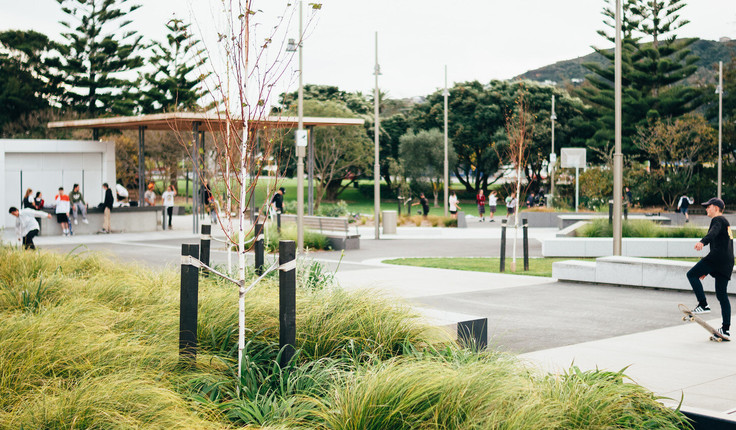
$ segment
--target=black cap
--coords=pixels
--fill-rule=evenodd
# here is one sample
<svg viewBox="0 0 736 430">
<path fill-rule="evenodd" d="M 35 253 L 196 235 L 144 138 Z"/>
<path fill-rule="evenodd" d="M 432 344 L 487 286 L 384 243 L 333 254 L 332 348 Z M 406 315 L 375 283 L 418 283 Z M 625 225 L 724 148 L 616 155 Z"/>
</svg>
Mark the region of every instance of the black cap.
<svg viewBox="0 0 736 430">
<path fill-rule="evenodd" d="M 280 187 L 279 190 L 283 193 L 285 193 L 285 189 L 284 187 Z"/>
<path fill-rule="evenodd" d="M 724 205 L 724 201 L 716 197 L 714 197 L 706 202 L 700 204 L 705 207 L 712 205 L 719 207 L 722 211 L 725 207 L 725 203 Z"/>
</svg>

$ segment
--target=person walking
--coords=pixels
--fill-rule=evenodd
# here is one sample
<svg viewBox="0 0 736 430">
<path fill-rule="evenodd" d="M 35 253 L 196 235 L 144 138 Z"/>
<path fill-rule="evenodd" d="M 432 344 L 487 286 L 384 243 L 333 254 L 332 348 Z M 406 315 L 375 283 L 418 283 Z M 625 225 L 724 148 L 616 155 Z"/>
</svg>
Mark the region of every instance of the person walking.
<svg viewBox="0 0 736 430">
<path fill-rule="evenodd" d="M 476 196 L 476 200 L 479 216 L 479 222 L 481 222 L 485 221 L 485 210 L 486 198 L 482 189 L 481 188 Z"/>
<path fill-rule="evenodd" d="M 84 224 L 89 224 L 87 217 L 87 204 L 84 200 L 83 196 L 80 190 L 79 184 L 74 184 L 73 189 L 69 196 L 71 204 L 72 209 L 72 213 L 74 221 L 74 225 L 78 225 L 78 213 L 81 212 L 82 214 Z"/>
<path fill-rule="evenodd" d="M 695 246 L 696 251 L 701 251 L 705 245 L 709 245 L 710 252 L 697 263 L 686 274 L 698 302 L 697 306 L 691 312 L 695 314 L 703 314 L 711 311 L 706 298 L 701 281 L 709 274 L 715 278 L 715 284 L 716 296 L 720 303 L 722 318 L 722 325 L 717 331 L 727 339 L 730 335 L 730 327 L 731 309 L 727 292 L 727 288 L 734 266 L 733 236 L 729 222 L 722 214 L 725 207 L 723 200 L 714 197 L 702 204 L 711 220 L 708 232 Z"/>
<path fill-rule="evenodd" d="M 17 239 L 22 242 L 24 249 L 36 249 L 33 239 L 37 236 L 40 230 L 40 226 L 36 220 L 37 217 L 41 217 L 52 218 L 51 214 L 38 210 L 30 208 L 24 208 L 20 211 L 15 207 L 9 207 L 9 213 L 17 218 L 15 223 Z"/>
<path fill-rule="evenodd" d="M 60 225 L 65 236 L 70 235 L 69 220 L 69 214 L 71 210 L 70 199 L 68 195 L 64 194 L 64 188 L 59 186 L 58 193 L 55 197 L 55 210 L 57 221 Z"/>
<path fill-rule="evenodd" d="M 689 205 L 693 203 L 695 201 L 684 194 L 679 200 L 678 203 L 677 210 L 684 215 L 685 215 L 686 221 L 684 222 L 688 223 L 689 221 L 689 215 L 688 213 Z"/>
<path fill-rule="evenodd" d="M 22 208 L 35 208 L 35 205 L 33 201 L 32 193 L 32 189 L 28 188 L 26 191 L 22 201 Z"/>
<path fill-rule="evenodd" d="M 174 198 L 176 195 L 176 191 L 173 185 L 169 185 L 166 190 L 162 195 L 164 211 L 162 228 L 166 231 L 167 218 L 168 216 L 168 229 L 171 230 L 172 228 L 172 221 L 174 202 Z"/>
<path fill-rule="evenodd" d="M 103 183 L 103 188 L 105 191 L 105 195 L 104 200 L 102 204 L 103 208 L 103 226 L 101 232 L 107 234 L 111 233 L 111 210 L 115 202 L 112 191 L 107 183 Z"/>
<path fill-rule="evenodd" d="M 451 215 L 452 218 L 457 218 L 457 213 L 460 208 L 459 204 L 458 203 L 458 199 L 455 191 L 452 191 L 450 196 L 448 199 L 449 211 Z"/>
<path fill-rule="evenodd" d="M 495 190 L 490 192 L 488 196 L 489 214 L 489 222 L 495 222 L 494 218 L 496 210 L 497 210 L 497 202 L 498 198 Z"/>
<path fill-rule="evenodd" d="M 512 216 L 513 216 L 515 212 L 518 205 L 518 200 L 516 197 L 516 192 L 512 192 L 510 196 L 508 196 L 506 200 L 507 210 L 507 219 Z"/>
<path fill-rule="evenodd" d="M 270 202 L 270 211 L 271 219 L 275 221 L 277 214 L 283 214 L 283 197 L 285 193 L 285 187 L 280 187 L 274 194 Z"/>
</svg>

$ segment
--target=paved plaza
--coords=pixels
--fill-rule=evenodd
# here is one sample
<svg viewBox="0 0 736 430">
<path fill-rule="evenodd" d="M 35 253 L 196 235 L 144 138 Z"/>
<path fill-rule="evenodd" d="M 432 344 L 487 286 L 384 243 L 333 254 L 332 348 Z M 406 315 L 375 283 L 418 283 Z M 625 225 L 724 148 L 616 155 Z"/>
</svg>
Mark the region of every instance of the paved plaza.
<svg viewBox="0 0 736 430">
<path fill-rule="evenodd" d="M 382 263 L 386 259 L 404 257 L 498 257 L 500 250 L 500 223 L 469 222 L 469 229 L 399 227 L 396 233 L 375 241 L 373 227 L 361 227 L 361 250 L 314 252 L 308 256 L 338 270 L 337 278 L 342 286 L 349 289 L 368 288 L 374 294 L 388 294 L 402 298 L 440 324 L 478 318 L 488 318 L 490 347 L 517 354 L 532 366 L 555 373 L 574 365 L 586 369 L 626 370 L 626 374 L 638 383 L 667 398 L 666 403 L 676 405 L 682 397 L 684 407 L 715 413 L 727 413 L 736 408 L 736 342 L 720 343 L 708 341 L 708 334 L 695 323 L 682 323 L 676 304 L 695 305 L 695 299 L 690 292 L 558 282 L 550 278 L 398 266 Z M 181 243 L 198 243 L 198 235 L 193 234 L 191 217 L 175 217 L 175 230 L 141 234 L 121 234 L 62 237 L 40 237 L 35 240 L 39 247 L 62 252 L 102 251 L 121 261 L 134 262 L 152 267 L 175 267 L 179 264 Z M 555 236 L 556 229 L 530 228 L 530 256 L 541 257 L 541 241 Z M 225 265 L 228 256 L 223 245 L 213 241 L 212 262 Z M 717 302 L 713 296 L 714 312 L 705 317 L 713 325 L 721 324 Z M 5 240 L 12 239 L 13 232 L 5 230 Z M 513 238 L 514 230 L 509 228 L 508 237 Z M 512 249 L 509 244 L 506 255 L 511 255 Z"/>
</svg>

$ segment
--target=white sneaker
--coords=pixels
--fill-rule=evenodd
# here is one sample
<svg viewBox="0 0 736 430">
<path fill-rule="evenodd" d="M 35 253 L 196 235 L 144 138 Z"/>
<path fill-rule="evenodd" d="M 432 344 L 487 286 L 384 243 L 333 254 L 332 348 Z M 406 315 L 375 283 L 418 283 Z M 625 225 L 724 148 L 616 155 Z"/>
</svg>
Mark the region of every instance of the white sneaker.
<svg viewBox="0 0 736 430">
<path fill-rule="evenodd" d="M 88 220 L 86 219 L 87 218 L 83 219 L 83 221 L 85 224 L 89 224 Z M 76 225 L 76 220 L 75 223 Z"/>
<path fill-rule="evenodd" d="M 74 225 L 78 225 L 78 221 L 75 217 L 74 221 Z"/>
<path fill-rule="evenodd" d="M 698 305 L 691 311 L 694 314 L 701 314 L 710 313 L 711 311 L 710 307 L 706 305 L 705 307 Z"/>
</svg>

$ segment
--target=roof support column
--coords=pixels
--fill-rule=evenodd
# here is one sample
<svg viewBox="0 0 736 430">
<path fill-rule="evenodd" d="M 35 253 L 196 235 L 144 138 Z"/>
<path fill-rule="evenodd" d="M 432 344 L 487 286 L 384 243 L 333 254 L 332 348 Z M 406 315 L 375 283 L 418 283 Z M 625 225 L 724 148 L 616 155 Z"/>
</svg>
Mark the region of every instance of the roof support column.
<svg viewBox="0 0 736 430">
<path fill-rule="evenodd" d="M 199 154 L 200 150 L 199 140 L 200 136 L 199 129 L 199 122 L 192 122 L 193 130 L 192 129 L 193 136 L 192 169 L 193 173 L 192 184 L 192 205 L 193 227 L 193 234 L 198 234 L 199 230 L 199 221 L 198 217 L 199 213 L 199 188 L 200 181 L 199 162 L 200 158 Z"/>
<path fill-rule="evenodd" d="M 145 126 L 139 126 L 138 129 L 138 204 L 140 208 L 144 206 L 145 178 Z"/>
</svg>

